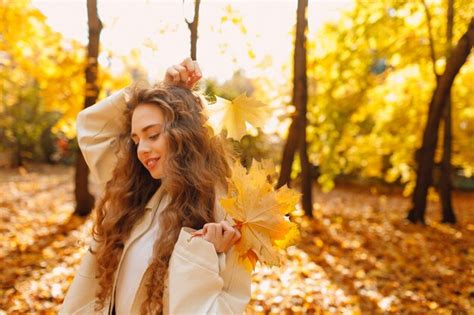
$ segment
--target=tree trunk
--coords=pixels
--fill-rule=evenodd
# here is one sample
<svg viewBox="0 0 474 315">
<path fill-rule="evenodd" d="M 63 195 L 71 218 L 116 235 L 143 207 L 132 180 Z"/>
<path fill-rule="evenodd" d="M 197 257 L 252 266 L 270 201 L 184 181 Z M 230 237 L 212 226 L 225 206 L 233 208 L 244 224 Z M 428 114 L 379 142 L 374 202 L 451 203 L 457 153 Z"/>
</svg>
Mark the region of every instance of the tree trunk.
<svg viewBox="0 0 474 315">
<path fill-rule="evenodd" d="M 305 214 L 309 217 L 313 217 L 312 209 L 313 211 L 312 202 L 312 189 L 311 166 L 308 156 L 307 152 L 306 131 L 306 122 L 305 122 L 302 129 L 301 134 L 301 138 L 300 142 L 301 142 L 300 152 L 301 172 L 302 197 L 302 203 Z"/>
<path fill-rule="evenodd" d="M 102 24 L 99 18 L 97 8 L 97 0 L 87 0 L 88 23 L 89 33 L 89 37 L 87 63 L 85 71 L 86 83 L 84 109 L 96 103 L 99 91 L 99 88 L 97 84 L 98 66 L 98 57 L 99 51 L 100 35 L 102 28 Z M 78 150 L 76 157 L 75 187 L 76 207 L 74 215 L 85 216 L 91 212 L 94 205 L 94 198 L 90 193 L 88 187 L 88 179 L 89 171 L 81 152 Z"/>
<path fill-rule="evenodd" d="M 449 94 L 446 105 L 445 112 L 443 116 L 444 126 L 443 153 L 441 165 L 441 173 L 439 187 L 439 191 L 442 207 L 442 223 L 456 223 L 456 218 L 452 203 L 452 166 L 451 162 L 452 148 L 452 112 L 451 95 Z M 449 57 L 452 47 L 453 26 L 454 18 L 454 9 L 453 4 L 454 0 L 448 0 L 447 16 L 446 49 L 446 57 Z"/>
<path fill-rule="evenodd" d="M 298 1 L 295 45 L 294 56 L 294 68 L 293 89 L 292 102 L 295 107 L 295 111 L 292 116 L 292 121 L 289 128 L 286 142 L 283 150 L 280 173 L 277 185 L 278 188 L 286 184 L 290 185 L 291 177 L 291 173 L 295 152 L 299 146 L 299 142 L 302 137 L 299 135 L 303 129 L 301 117 L 301 109 L 297 102 L 304 97 L 301 90 L 302 85 L 307 85 L 306 78 L 306 69 L 303 70 L 304 74 L 301 71 L 301 61 L 306 62 L 306 55 L 302 61 L 303 52 L 305 48 L 305 32 L 306 23 L 303 21 L 305 18 L 305 8 L 301 1 Z M 302 41 L 304 45 L 300 45 Z"/>
<path fill-rule="evenodd" d="M 185 20 L 189 29 L 191 34 L 190 45 L 190 55 L 192 60 L 196 60 L 197 56 L 197 46 L 198 32 L 199 14 L 200 0 L 195 0 L 194 15 L 193 19 L 191 22 L 186 19 Z"/>
<path fill-rule="evenodd" d="M 277 185 L 279 187 L 290 182 L 291 176 L 291 170 L 296 149 L 299 148 L 301 167 L 301 187 L 303 195 L 302 204 L 305 212 L 310 218 L 312 215 L 312 198 L 311 175 L 311 167 L 307 153 L 306 131 L 307 119 L 307 97 L 308 99 L 306 65 L 307 67 L 306 54 L 306 38 L 307 20 L 306 15 L 308 0 L 298 0 L 295 46 L 294 59 L 293 98 L 293 103 L 296 109 L 289 131 L 283 154 L 280 176 Z"/>
<path fill-rule="evenodd" d="M 20 167 L 24 165 L 22 155 L 22 148 L 20 143 L 19 142 L 18 137 L 17 140 L 13 156 L 13 161 L 12 166 L 16 168 Z"/>
<path fill-rule="evenodd" d="M 439 185 L 439 191 L 442 207 L 442 223 L 456 223 L 456 218 L 452 204 L 452 180 L 451 176 L 452 172 L 451 158 L 452 146 L 452 120 L 451 113 L 452 109 L 451 102 L 451 95 L 448 95 L 444 116 L 444 132 L 443 153 L 441 165 L 441 173 Z"/>
<path fill-rule="evenodd" d="M 466 61 L 474 42 L 474 19 L 471 19 L 468 29 L 459 41 L 446 62 L 446 69 L 439 79 L 431 100 L 427 123 L 423 135 L 423 142 L 418 154 L 419 158 L 417 159 L 418 165 L 416 185 L 412 200 L 412 209 L 410 210 L 407 218 L 414 223 L 420 222 L 425 223 L 424 217 L 426 209 L 426 200 L 428 188 L 431 182 L 434 160 L 434 156 L 438 138 L 438 132 L 440 121 L 446 105 L 454 79 L 461 68 Z"/>
<path fill-rule="evenodd" d="M 295 152 L 298 146 L 298 142 L 301 137 L 297 134 L 302 128 L 298 116 L 300 115 L 296 112 L 292 117 L 292 121 L 290 125 L 287 137 L 282 156 L 281 166 L 279 178 L 277 183 L 277 187 L 280 187 L 286 184 L 290 186 L 291 173 Z"/>
</svg>

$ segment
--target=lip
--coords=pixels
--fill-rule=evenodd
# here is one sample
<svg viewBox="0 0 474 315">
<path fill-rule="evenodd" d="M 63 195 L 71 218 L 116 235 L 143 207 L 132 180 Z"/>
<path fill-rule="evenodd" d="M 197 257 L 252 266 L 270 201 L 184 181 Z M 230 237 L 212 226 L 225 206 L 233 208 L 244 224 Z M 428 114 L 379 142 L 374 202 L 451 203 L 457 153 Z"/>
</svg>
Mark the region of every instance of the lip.
<svg viewBox="0 0 474 315">
<path fill-rule="evenodd" d="M 156 157 L 152 158 L 149 158 L 144 161 L 144 164 L 146 168 L 150 170 L 156 167 L 157 164 L 160 159 L 160 157 Z"/>
</svg>

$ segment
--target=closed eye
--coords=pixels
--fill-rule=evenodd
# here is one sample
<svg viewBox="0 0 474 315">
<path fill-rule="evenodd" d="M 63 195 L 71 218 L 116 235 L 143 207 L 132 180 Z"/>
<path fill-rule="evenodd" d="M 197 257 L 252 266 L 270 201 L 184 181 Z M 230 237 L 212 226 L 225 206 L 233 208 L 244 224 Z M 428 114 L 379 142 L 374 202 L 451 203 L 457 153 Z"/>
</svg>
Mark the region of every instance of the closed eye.
<svg viewBox="0 0 474 315">
<path fill-rule="evenodd" d="M 156 134 L 155 134 L 148 137 L 150 140 L 154 140 L 158 139 L 158 137 L 162 134 L 160 133 Z M 138 147 L 139 143 L 140 142 L 135 142 L 135 140 L 131 138 L 130 140 L 135 147 Z"/>
</svg>

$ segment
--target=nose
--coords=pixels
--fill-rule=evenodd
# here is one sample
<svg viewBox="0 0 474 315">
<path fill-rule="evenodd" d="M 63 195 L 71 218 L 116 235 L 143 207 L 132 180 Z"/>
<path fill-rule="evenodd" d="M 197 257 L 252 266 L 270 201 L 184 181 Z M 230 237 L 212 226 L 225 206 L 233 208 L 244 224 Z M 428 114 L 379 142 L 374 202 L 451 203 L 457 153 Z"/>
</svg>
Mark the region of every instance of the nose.
<svg viewBox="0 0 474 315">
<path fill-rule="evenodd" d="M 137 154 L 141 155 L 142 154 L 150 152 L 150 148 L 146 142 L 147 141 L 139 141 L 137 149 Z"/>
</svg>

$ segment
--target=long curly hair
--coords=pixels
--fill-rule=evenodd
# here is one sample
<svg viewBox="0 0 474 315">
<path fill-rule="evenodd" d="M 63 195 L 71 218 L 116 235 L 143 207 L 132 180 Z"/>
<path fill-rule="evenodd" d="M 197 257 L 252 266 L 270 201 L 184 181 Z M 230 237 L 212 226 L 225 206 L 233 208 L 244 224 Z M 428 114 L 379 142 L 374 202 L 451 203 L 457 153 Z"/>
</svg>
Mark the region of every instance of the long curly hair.
<svg viewBox="0 0 474 315">
<path fill-rule="evenodd" d="M 103 309 L 106 299 L 111 296 L 114 276 L 124 247 L 124 243 L 134 226 L 145 213 L 145 205 L 158 188 L 165 192 L 169 202 L 159 216 L 160 231 L 153 246 L 153 256 L 152 261 L 145 273 L 146 298 L 141 307 L 141 314 L 161 314 L 163 310 L 163 293 L 170 257 L 182 227 L 190 227 L 198 230 L 206 223 L 214 221 L 214 208 L 216 196 L 216 186 L 226 187 L 226 180 L 230 175 L 230 164 L 232 156 L 223 139 L 214 133 L 205 125 L 207 118 L 204 112 L 203 101 L 198 94 L 186 88 L 175 86 L 158 85 L 153 87 L 136 89 L 127 105 L 124 130 L 119 138 L 118 161 L 111 180 L 106 184 L 105 193 L 97 205 L 93 234 L 97 246 L 94 252 L 97 256 L 99 284 L 97 310 Z M 169 156 L 165 164 L 166 181 L 162 181 L 152 178 L 148 171 L 138 159 L 136 146 L 130 138 L 132 114 L 135 108 L 144 103 L 156 105 L 162 110 L 165 118 L 164 135 L 167 139 Z"/>
</svg>

